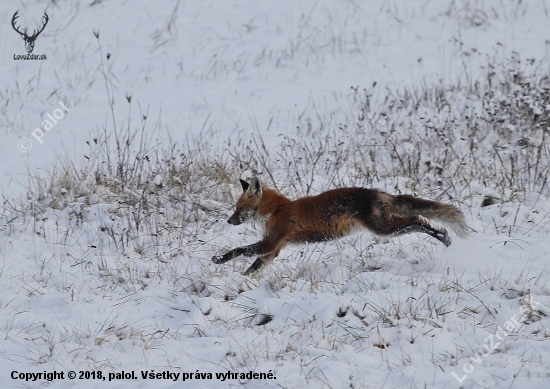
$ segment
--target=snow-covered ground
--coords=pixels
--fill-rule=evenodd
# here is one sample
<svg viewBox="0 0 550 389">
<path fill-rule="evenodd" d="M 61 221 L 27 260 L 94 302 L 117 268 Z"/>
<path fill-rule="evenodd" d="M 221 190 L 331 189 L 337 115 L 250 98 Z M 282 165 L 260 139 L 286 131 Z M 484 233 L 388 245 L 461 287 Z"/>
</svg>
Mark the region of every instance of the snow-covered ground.
<svg viewBox="0 0 550 389">
<path fill-rule="evenodd" d="M 548 157 L 550 152 L 545 133 L 550 111 L 548 50 L 550 46 L 550 1 L 283 1 L 106 1 L 26 2 L 7 0 L 0 15 L 0 135 L 0 187 L 4 199 L 0 214 L 0 387 L 162 387 L 491 388 L 547 388 L 550 381 L 550 271 Z M 456 204 L 463 210 L 472 232 L 466 241 L 455 236 L 449 249 L 418 233 L 386 241 L 363 232 L 334 242 L 286 248 L 273 264 L 250 278 L 241 275 L 251 261 L 245 258 L 214 266 L 211 256 L 256 240 L 262 234 L 253 225 L 234 227 L 225 222 L 240 188 L 237 180 L 254 174 L 293 198 L 342 185 L 372 186 L 392 193 L 405 192 Z M 25 44 L 10 24 L 19 9 L 19 25 L 34 29 L 46 11 L 50 18 L 32 53 L 48 55 L 45 61 L 14 60 L 14 54 L 24 54 Z M 27 381 L 22 373 L 47 373 L 63 371 L 63 379 Z M 127 132 L 138 135 L 123 158 L 115 145 Z M 62 102 L 68 110 L 48 132 L 42 127 Z M 141 375 L 152 372 L 165 374 L 154 380 Z M 246 373 L 273 374 L 263 380 Z"/>
</svg>

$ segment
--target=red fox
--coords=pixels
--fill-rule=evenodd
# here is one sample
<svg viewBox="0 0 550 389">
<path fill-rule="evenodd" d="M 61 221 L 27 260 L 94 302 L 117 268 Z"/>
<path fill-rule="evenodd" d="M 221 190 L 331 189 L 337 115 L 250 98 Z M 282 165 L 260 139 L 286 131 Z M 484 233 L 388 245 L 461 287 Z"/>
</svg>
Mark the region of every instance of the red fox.
<svg viewBox="0 0 550 389">
<path fill-rule="evenodd" d="M 255 262 L 245 271 L 244 276 L 256 271 L 265 264 L 270 263 L 288 243 L 318 242 L 331 240 L 348 234 L 354 230 L 364 228 L 383 236 L 404 234 L 414 232 L 423 232 L 442 242 L 446 246 L 452 244 L 446 229 L 433 227 L 427 219 L 436 219 L 449 226 L 459 236 L 464 237 L 467 233 L 467 227 L 462 212 L 453 206 L 434 201 L 426 200 L 407 195 L 392 195 L 378 190 L 354 187 L 329 190 L 318 195 L 291 200 L 271 189 L 263 188 L 258 178 L 252 178 L 250 182 L 240 180 L 243 192 L 236 205 L 236 210 L 227 222 L 233 225 L 239 225 L 250 220 L 263 224 L 265 231 L 263 239 L 256 243 L 234 249 L 222 255 L 216 255 L 212 259 L 215 264 L 224 263 L 241 255 L 249 256 L 259 255 Z"/>
</svg>

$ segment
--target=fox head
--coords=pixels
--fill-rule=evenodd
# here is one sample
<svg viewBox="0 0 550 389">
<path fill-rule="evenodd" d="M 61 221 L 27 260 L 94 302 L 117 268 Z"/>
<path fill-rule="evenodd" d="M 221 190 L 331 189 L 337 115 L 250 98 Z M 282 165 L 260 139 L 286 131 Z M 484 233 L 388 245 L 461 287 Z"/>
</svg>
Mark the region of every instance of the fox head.
<svg viewBox="0 0 550 389">
<path fill-rule="evenodd" d="M 250 183 L 240 179 L 240 182 L 243 189 L 243 193 L 237 202 L 236 209 L 232 215 L 228 220 L 228 223 L 234 225 L 239 225 L 256 217 L 258 213 L 260 202 L 262 195 L 262 189 L 261 184 L 257 177 L 252 178 Z"/>
</svg>

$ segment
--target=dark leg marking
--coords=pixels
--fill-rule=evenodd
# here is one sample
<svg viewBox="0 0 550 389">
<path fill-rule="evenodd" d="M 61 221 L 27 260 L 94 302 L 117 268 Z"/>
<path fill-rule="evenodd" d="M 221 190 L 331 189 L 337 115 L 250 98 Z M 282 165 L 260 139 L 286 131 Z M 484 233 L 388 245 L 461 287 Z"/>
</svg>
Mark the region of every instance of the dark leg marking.
<svg viewBox="0 0 550 389">
<path fill-rule="evenodd" d="M 252 255 L 256 252 L 258 247 L 258 243 L 250 245 L 236 248 L 222 255 L 217 255 L 212 258 L 212 261 L 216 264 L 221 264 L 233 259 L 241 255 Z"/>
<path fill-rule="evenodd" d="M 264 261 L 263 257 L 258 257 L 254 262 L 243 274 L 245 276 L 257 271 L 265 264 Z"/>
<path fill-rule="evenodd" d="M 412 222 L 403 228 L 393 234 L 398 235 L 413 232 L 422 232 L 427 234 L 438 240 L 443 243 L 447 247 L 451 245 L 451 240 L 446 229 L 438 229 L 431 226 L 424 217 L 420 216 L 414 216 Z"/>
<path fill-rule="evenodd" d="M 280 253 L 280 249 L 279 249 L 274 252 L 257 258 L 254 262 L 243 274 L 244 275 L 249 275 L 252 273 L 257 271 L 262 267 L 272 262 L 276 256 Z"/>
<path fill-rule="evenodd" d="M 263 240 L 256 243 L 246 246 L 239 247 L 229 251 L 225 254 L 221 255 L 217 255 L 212 258 L 212 261 L 216 264 L 221 264 L 233 259 L 241 255 L 248 256 L 254 255 L 256 254 L 260 255 L 269 253 L 272 249 L 273 245 L 271 245 L 268 241 Z"/>
</svg>

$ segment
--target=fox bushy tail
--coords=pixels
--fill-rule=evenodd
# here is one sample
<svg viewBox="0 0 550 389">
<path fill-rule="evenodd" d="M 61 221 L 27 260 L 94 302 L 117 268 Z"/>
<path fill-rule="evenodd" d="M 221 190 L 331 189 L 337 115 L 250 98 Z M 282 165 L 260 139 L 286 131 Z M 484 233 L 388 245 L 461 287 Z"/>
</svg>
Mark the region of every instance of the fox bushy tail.
<svg viewBox="0 0 550 389">
<path fill-rule="evenodd" d="M 435 201 L 427 200 L 408 195 L 400 195 L 395 196 L 396 204 L 404 211 L 411 215 L 419 215 L 429 219 L 436 220 L 444 224 L 453 230 L 458 236 L 463 238 L 467 236 L 468 232 L 468 227 L 464 219 L 463 213 L 457 208 L 453 206 Z"/>
</svg>

